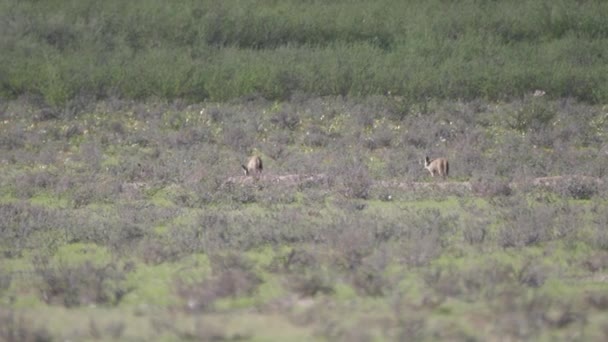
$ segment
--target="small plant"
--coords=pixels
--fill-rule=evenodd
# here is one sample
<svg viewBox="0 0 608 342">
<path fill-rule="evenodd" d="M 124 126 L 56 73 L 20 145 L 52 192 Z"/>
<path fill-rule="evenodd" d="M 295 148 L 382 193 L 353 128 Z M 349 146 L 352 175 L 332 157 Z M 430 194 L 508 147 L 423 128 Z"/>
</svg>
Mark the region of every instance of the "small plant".
<svg viewBox="0 0 608 342">
<path fill-rule="evenodd" d="M 208 278 L 200 282 L 187 283 L 182 280 L 177 281 L 176 286 L 178 295 L 184 300 L 187 310 L 196 312 L 212 310 L 214 304 L 218 299 L 230 297 L 248 296 L 253 294 L 257 287 L 262 283 L 262 279 L 256 275 L 253 269 L 253 265 L 243 257 L 237 254 L 230 254 L 226 255 L 214 255 L 211 257 L 212 271 L 212 275 Z"/>
<path fill-rule="evenodd" d="M 471 189 L 473 193 L 479 196 L 485 197 L 504 196 L 509 196 L 513 194 L 513 191 L 509 183 L 510 182 L 505 181 L 485 179 L 479 179 L 479 180 L 471 182 Z"/>
<path fill-rule="evenodd" d="M 54 340 L 47 328 L 41 326 L 12 309 L 2 309 L 0 311 L 0 340 L 8 342 L 50 342 Z"/>
<path fill-rule="evenodd" d="M 521 270 L 519 272 L 518 276 L 520 283 L 532 287 L 537 288 L 543 285 L 547 277 L 548 269 L 537 261 L 533 260 L 525 263 Z"/>
<path fill-rule="evenodd" d="M 289 278 L 288 287 L 302 297 L 312 297 L 318 294 L 332 294 L 334 291 L 334 281 L 331 276 L 321 271 L 315 271 L 311 272 L 308 272 L 304 274 L 294 275 Z"/>
<path fill-rule="evenodd" d="M 131 291 L 132 289 L 124 284 L 125 274 L 114 264 L 108 264 L 104 266 L 95 265 L 88 261 L 82 265 L 76 266 L 61 265 L 54 267 L 46 262 L 40 260 L 35 263 L 36 273 L 42 278 L 43 283 L 40 289 L 40 293 L 43 300 L 49 304 L 61 304 L 67 307 L 74 307 L 89 304 L 102 304 L 115 305 L 119 303 L 125 295 Z"/>
<path fill-rule="evenodd" d="M 355 289 L 362 295 L 380 297 L 385 295 L 391 289 L 387 279 L 383 274 L 384 268 L 387 265 L 375 265 L 371 263 L 367 263 L 355 269 L 352 282 Z"/>
<path fill-rule="evenodd" d="M 521 132 L 536 131 L 543 129 L 549 125 L 556 115 L 556 110 L 549 102 L 541 97 L 533 97 L 525 100 L 521 107 L 514 112 L 508 119 L 508 126 Z"/>
<path fill-rule="evenodd" d="M 360 160 L 352 160 L 345 165 L 342 165 L 339 171 L 339 182 L 340 192 L 347 197 L 352 198 L 366 199 L 369 198 L 372 182 L 367 165 Z"/>
<path fill-rule="evenodd" d="M 305 249 L 299 248 L 294 248 L 286 255 L 277 256 L 272 262 L 271 269 L 278 272 L 282 272 L 299 273 L 305 271 L 306 269 L 317 268 L 320 262 L 315 254 L 310 252 Z"/>
<path fill-rule="evenodd" d="M 570 197 L 575 199 L 588 200 L 597 194 L 599 185 L 598 181 L 594 179 L 581 177 L 569 177 L 559 184 L 558 191 L 564 196 Z"/>
<path fill-rule="evenodd" d="M 552 232 L 555 224 L 556 213 L 552 207 L 544 204 L 538 204 L 531 208 L 524 198 L 517 198 L 512 201 L 502 201 L 503 205 L 510 203 L 505 207 L 499 207 L 501 214 L 501 224 L 498 233 L 499 244 L 504 248 L 515 247 L 520 247 L 534 245 L 550 240 L 554 237 Z"/>
</svg>

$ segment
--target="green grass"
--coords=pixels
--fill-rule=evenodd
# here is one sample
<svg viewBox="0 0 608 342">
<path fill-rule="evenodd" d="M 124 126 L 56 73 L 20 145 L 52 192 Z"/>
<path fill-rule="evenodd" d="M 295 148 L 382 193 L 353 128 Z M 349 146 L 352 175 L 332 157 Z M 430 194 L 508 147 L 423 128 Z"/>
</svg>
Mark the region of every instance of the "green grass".
<svg viewBox="0 0 608 342">
<path fill-rule="evenodd" d="M 4 20 L 0 28 L 0 48 L 6 52 L 0 60 L 0 96 L 12 98 L 25 94 L 39 95 L 52 107 L 76 106 L 82 97 L 105 98 L 115 96 L 131 99 L 149 98 L 223 101 L 258 93 L 269 99 L 287 99 L 294 94 L 365 96 L 391 94 L 423 101 L 428 96 L 453 99 L 487 98 L 492 99 L 516 98 L 543 88 L 552 98 L 569 97 L 600 104 L 607 100 L 605 55 L 608 28 L 600 14 L 606 12 L 606 4 L 600 1 L 587 1 L 579 6 L 567 1 L 503 1 L 498 4 L 473 1 L 450 3 L 442 1 L 348 1 L 328 2 L 268 1 L 205 3 L 186 2 L 169 6 L 161 1 L 133 1 L 127 6 L 110 1 L 24 3 L 11 0 L 4 0 L 0 5 Z"/>
<path fill-rule="evenodd" d="M 0 314 L 0 338 L 8 339 L 8 331 L 21 331 L 26 339 L 126 340 L 248 339 L 253 340 L 454 340 L 489 339 L 538 340 L 601 339 L 605 338 L 607 243 L 606 187 L 600 182 L 568 182 L 544 189 L 530 184 L 537 177 L 552 175 L 587 175 L 604 182 L 605 108 L 573 101 L 526 97 L 514 102 L 444 101 L 436 98 L 404 105 L 409 100 L 390 97 L 302 97 L 287 101 L 270 101 L 257 97 L 222 103 L 169 103 L 164 100 L 136 102 L 115 99 L 84 104 L 83 115 L 44 117 L 45 105 L 26 98 L 8 102 L 0 130 Z M 253 152 L 264 158 L 264 175 L 325 174 L 328 178 L 320 183 L 294 184 L 262 180 L 248 184 L 226 184 L 228 178 L 241 176 L 240 164 Z M 445 191 L 418 163 L 423 154 L 448 156 L 452 167 Z M 474 191 L 449 189 L 449 185 L 468 181 Z"/>
</svg>

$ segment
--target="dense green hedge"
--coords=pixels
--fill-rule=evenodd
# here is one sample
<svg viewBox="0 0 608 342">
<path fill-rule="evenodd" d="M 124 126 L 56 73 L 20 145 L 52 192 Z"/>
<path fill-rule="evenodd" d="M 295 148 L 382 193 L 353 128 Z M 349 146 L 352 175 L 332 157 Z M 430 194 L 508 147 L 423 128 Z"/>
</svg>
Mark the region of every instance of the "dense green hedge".
<svg viewBox="0 0 608 342">
<path fill-rule="evenodd" d="M 574 97 L 582 101 L 607 103 L 608 97 L 608 1 L 531 0 L 494 1 L 490 0 L 366 1 L 352 0 L 334 1 L 266 0 L 248 1 L 72 0 L 19 1 L 0 0 L 0 97 L 10 98 L 25 94 L 40 94 L 50 105 L 61 105 L 76 97 L 179 98 L 195 101 L 208 99 L 220 101 L 254 93 L 277 99 L 289 97 L 293 93 L 364 95 L 388 93 L 413 97 L 474 98 L 501 99 L 524 94 L 542 87 L 551 97 Z"/>
</svg>

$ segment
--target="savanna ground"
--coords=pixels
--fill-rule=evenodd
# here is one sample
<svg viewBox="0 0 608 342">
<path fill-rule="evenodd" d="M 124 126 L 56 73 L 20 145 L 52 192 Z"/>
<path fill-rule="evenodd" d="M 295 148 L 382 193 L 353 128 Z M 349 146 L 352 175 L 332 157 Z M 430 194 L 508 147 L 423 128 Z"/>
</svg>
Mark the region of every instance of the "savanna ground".
<svg viewBox="0 0 608 342">
<path fill-rule="evenodd" d="M 83 1 L 0 1 L 0 286 L 0 341 L 152 340 L 337 340 L 358 341 L 381 340 L 570 340 L 605 341 L 608 335 L 608 129 L 605 2 L 593 1 L 407 1 L 267 2 L 182 2 L 170 6 L 164 1 L 101 2 Z M 426 155 L 450 159 L 450 177 L 446 182 L 431 178 L 420 162 Z M 264 158 L 264 176 L 258 180 L 243 180 L 241 166 L 252 153 Z M 533 96 L 535 88 L 547 91 L 545 96 Z"/>
<path fill-rule="evenodd" d="M 379 97 L 357 100 L 312 97 L 283 102 L 249 99 L 231 103 L 191 105 L 102 101 L 73 118 L 56 118 L 20 99 L 3 107 L 0 218 L 2 241 L 2 336 L 7 340 L 62 339 L 284 339 L 296 340 L 439 339 L 606 339 L 608 311 L 608 211 L 605 182 L 606 158 L 606 108 L 531 97 L 509 104 L 430 102 L 422 114 L 414 106 L 404 115 L 400 99 Z M 253 150 L 265 160 L 264 173 L 267 177 L 297 174 L 324 174 L 320 181 L 280 182 L 225 182 L 241 174 L 240 165 Z M 419 163 L 424 153 L 446 155 L 451 161 L 451 183 L 470 181 L 471 189 L 441 186 Z M 541 131 L 523 131 L 513 128 L 514 120 L 542 110 L 554 115 Z M 536 176 L 583 174 L 594 179 L 564 179 L 549 188 L 532 184 Z M 422 188 L 396 187 L 410 182 L 431 184 Z"/>
</svg>

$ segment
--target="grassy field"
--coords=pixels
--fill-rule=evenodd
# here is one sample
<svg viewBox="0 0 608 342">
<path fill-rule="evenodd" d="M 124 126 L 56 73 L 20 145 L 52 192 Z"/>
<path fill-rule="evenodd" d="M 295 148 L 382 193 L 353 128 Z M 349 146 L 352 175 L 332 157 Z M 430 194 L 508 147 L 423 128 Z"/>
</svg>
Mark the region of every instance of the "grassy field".
<svg viewBox="0 0 608 342">
<path fill-rule="evenodd" d="M 29 97 L 2 104 L 0 171 L 0 336 L 6 341 L 61 340 L 201 340 L 220 339 L 273 340 L 605 340 L 608 333 L 608 204 L 606 188 L 606 137 L 608 118 L 604 107 L 531 96 L 510 103 L 435 101 L 412 105 L 397 97 L 344 98 L 311 96 L 282 102 L 253 97 L 232 102 L 193 104 L 112 100 L 91 103 L 74 116 L 57 116 L 47 107 L 34 105 Z M 447 182 L 432 178 L 419 162 L 425 154 L 446 156 L 451 162 L 451 175 Z M 244 181 L 240 167 L 253 152 L 264 159 L 264 176 L 256 181 Z M 539 176 L 587 176 L 558 178 L 546 186 L 538 185 Z M 324 175 L 313 180 L 283 181 L 290 175 Z"/>
<path fill-rule="evenodd" d="M 526 1 L 441 0 L 417 1 L 184 1 L 0 0 L 0 341 L 177 340 L 332 341 L 572 341 L 604 341 L 608 339 L 608 46 L 607 1 Z M 450 177 L 445 180 L 432 178 L 421 163 L 426 155 L 450 160 Z M 260 178 L 243 177 L 241 166 L 252 154 L 262 157 L 265 170 Z"/>
<path fill-rule="evenodd" d="M 543 89 L 553 99 L 571 97 L 590 103 L 608 103 L 608 24 L 604 18 L 608 5 L 605 1 L 532 0 L 500 1 L 471 0 L 455 1 L 438 0 L 420 1 L 387 0 L 377 1 L 240 1 L 181 1 L 177 3 L 155 0 L 119 1 L 71 0 L 29 1 L 1 0 L 0 8 L 0 96 L 14 98 L 24 94 L 35 94 L 54 107 L 78 107 L 80 103 L 115 96 L 131 99 L 150 98 L 223 101 L 256 93 L 269 99 L 286 100 L 295 94 L 366 96 L 393 94 L 419 100 L 427 98 L 504 100 L 517 98 L 536 89 Z"/>
</svg>

